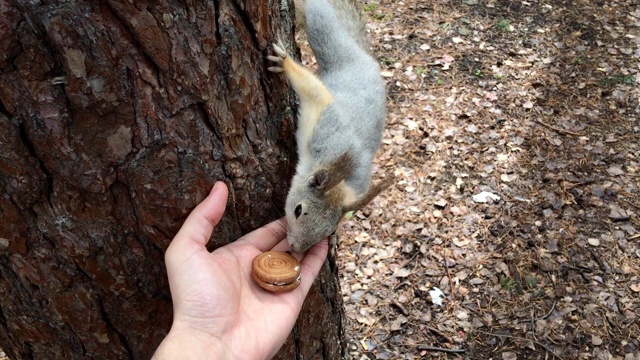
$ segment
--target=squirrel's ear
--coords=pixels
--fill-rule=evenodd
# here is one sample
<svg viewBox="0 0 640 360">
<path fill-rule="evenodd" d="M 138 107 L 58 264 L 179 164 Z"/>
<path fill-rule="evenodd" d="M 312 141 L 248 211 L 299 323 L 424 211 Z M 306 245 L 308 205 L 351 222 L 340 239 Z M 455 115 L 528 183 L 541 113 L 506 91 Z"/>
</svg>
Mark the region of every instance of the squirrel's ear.
<svg viewBox="0 0 640 360">
<path fill-rule="evenodd" d="M 308 186 L 313 189 L 317 190 L 321 190 L 325 189 L 327 184 L 329 181 L 329 177 L 328 173 L 326 169 L 321 169 L 312 174 L 308 181 Z"/>
<path fill-rule="evenodd" d="M 351 211 L 355 211 L 362 208 L 368 204 L 374 198 L 381 192 L 387 188 L 395 181 L 395 177 L 391 176 L 375 184 L 372 184 L 364 195 L 358 199 L 351 203 L 344 204 L 343 209 L 344 213 Z"/>
<path fill-rule="evenodd" d="M 315 171 L 308 180 L 308 186 L 313 189 L 323 193 L 333 188 L 350 175 L 353 167 L 353 159 L 351 153 L 346 152 L 327 165 Z"/>
</svg>

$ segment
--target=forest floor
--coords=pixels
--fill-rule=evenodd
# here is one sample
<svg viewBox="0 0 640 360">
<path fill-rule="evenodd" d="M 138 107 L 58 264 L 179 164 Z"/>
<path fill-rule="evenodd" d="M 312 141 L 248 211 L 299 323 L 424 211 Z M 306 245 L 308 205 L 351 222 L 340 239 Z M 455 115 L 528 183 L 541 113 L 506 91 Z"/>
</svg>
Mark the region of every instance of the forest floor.
<svg viewBox="0 0 640 360">
<path fill-rule="evenodd" d="M 388 91 L 388 123 L 374 179 L 395 174 L 398 183 L 344 223 L 339 258 L 351 359 L 640 359 L 640 69 L 640 5 L 639 1 L 498 0 L 420 1 L 367 0 L 362 2 L 373 44 L 373 52 L 381 64 Z"/>
</svg>

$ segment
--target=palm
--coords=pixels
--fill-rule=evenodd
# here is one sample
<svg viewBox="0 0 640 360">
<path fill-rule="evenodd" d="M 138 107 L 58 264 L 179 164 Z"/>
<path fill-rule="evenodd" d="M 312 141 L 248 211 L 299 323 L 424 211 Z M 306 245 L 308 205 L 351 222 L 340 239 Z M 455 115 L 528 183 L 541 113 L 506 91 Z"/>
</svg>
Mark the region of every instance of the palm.
<svg viewBox="0 0 640 360">
<path fill-rule="evenodd" d="M 275 222 L 244 236 L 233 243 L 209 253 L 204 246 L 223 211 L 225 205 L 215 207 L 206 200 L 199 207 L 204 206 L 210 213 L 203 213 L 202 218 L 191 219 L 199 214 L 197 208 L 185 223 L 183 230 L 190 224 L 191 232 L 180 231 L 167 252 L 167 268 L 174 306 L 174 323 L 188 324 L 190 328 L 212 338 L 221 340 L 229 352 L 240 358 L 265 358 L 273 355 L 286 339 L 302 306 L 305 297 L 326 254 L 327 248 L 326 241 L 311 249 L 302 262 L 302 285 L 290 293 L 276 294 L 269 293 L 256 286 L 251 277 L 251 262 L 254 257 L 267 250 L 284 250 L 288 246 L 284 240 L 285 233 L 283 223 Z M 279 345 L 273 349 L 273 344 Z"/>
</svg>

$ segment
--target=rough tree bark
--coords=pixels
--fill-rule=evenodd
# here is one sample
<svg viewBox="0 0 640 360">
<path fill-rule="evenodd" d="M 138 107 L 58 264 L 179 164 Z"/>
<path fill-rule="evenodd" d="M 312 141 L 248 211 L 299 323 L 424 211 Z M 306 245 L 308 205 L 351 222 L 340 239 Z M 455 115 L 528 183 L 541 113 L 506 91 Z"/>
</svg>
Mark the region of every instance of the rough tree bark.
<svg viewBox="0 0 640 360">
<path fill-rule="evenodd" d="M 292 25 L 287 1 L 268 0 L 56 1 L 49 2 L 0 0 L 0 345 L 12 359 L 110 359 L 148 359 L 170 327 L 171 303 L 163 260 L 164 251 L 191 208 L 203 198 L 216 180 L 224 180 L 231 189 L 227 211 L 210 244 L 213 249 L 275 218 L 280 214 L 294 165 L 292 98 L 282 77 L 265 72 L 267 48 L 279 32 L 291 41 Z M 341 302 L 335 273 L 327 265 L 309 297 L 300 319 L 279 359 L 338 359 L 341 352 Z"/>
</svg>

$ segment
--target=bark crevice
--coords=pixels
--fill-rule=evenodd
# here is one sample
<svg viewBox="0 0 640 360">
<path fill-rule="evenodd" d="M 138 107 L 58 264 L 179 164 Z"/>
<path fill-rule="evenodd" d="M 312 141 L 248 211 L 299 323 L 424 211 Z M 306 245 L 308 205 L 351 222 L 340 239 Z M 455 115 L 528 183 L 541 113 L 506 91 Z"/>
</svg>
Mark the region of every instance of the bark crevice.
<svg viewBox="0 0 640 360">
<path fill-rule="evenodd" d="M 121 343 L 124 347 L 130 359 L 136 359 L 135 353 L 129 343 L 129 339 L 120 331 L 118 329 L 111 321 L 110 317 L 105 308 L 103 299 L 100 299 L 99 302 L 100 306 L 99 310 L 101 315 L 104 320 L 106 325 L 112 332 L 116 334 Z"/>
</svg>

